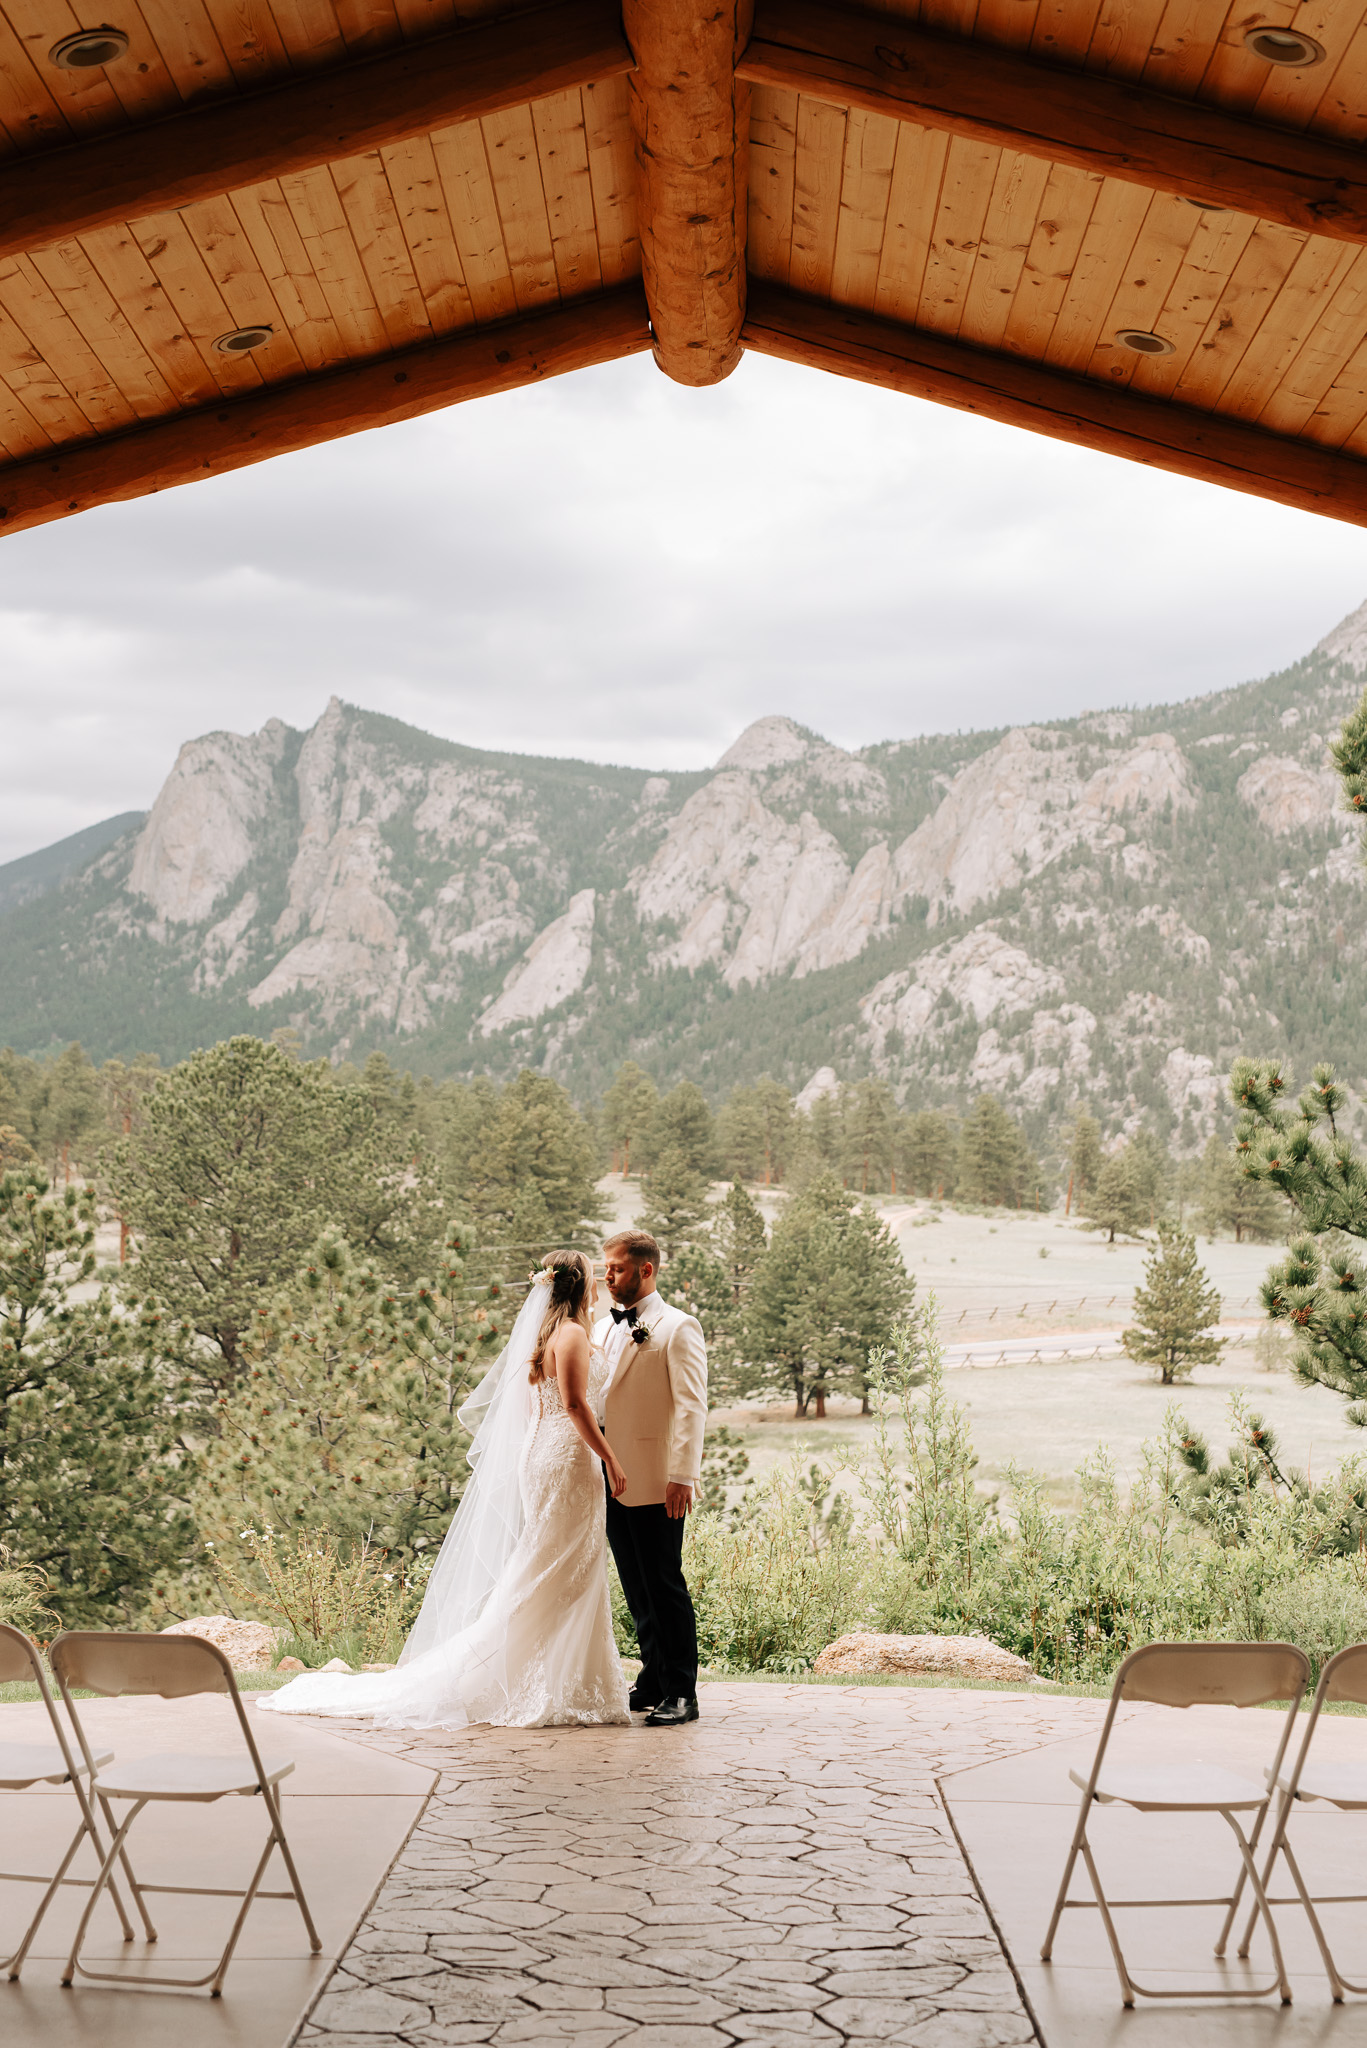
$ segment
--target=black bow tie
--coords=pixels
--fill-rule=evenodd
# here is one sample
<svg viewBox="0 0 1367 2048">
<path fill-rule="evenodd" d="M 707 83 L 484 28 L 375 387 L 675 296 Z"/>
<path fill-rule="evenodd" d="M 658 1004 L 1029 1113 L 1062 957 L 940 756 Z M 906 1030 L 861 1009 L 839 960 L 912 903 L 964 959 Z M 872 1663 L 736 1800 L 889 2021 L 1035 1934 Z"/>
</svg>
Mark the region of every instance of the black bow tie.
<svg viewBox="0 0 1367 2048">
<path fill-rule="evenodd" d="M 637 1320 L 637 1309 L 634 1305 L 629 1307 L 622 1307 L 614 1305 L 610 1311 L 613 1322 L 619 1324 L 624 1321 L 633 1326 Z"/>
</svg>

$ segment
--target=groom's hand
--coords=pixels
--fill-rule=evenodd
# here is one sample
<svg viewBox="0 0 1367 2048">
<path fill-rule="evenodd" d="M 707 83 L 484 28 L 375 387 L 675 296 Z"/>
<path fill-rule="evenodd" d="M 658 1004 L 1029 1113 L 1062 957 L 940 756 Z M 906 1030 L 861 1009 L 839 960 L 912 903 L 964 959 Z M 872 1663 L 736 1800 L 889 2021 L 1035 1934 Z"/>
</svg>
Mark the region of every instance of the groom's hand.
<svg viewBox="0 0 1367 2048">
<path fill-rule="evenodd" d="M 667 1516 L 672 1519 L 682 1519 L 688 1514 L 693 1503 L 693 1489 L 691 1484 L 672 1482 L 667 1483 L 665 1501 Z"/>
</svg>

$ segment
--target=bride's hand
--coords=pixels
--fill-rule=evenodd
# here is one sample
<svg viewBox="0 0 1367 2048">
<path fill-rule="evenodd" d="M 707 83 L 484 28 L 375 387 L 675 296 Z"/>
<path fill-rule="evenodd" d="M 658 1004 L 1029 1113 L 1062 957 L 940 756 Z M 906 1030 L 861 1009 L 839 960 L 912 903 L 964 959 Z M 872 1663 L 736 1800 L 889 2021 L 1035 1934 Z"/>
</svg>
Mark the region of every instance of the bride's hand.
<svg viewBox="0 0 1367 2048">
<path fill-rule="evenodd" d="M 625 1491 L 627 1484 L 626 1474 L 617 1459 L 609 1452 L 604 1461 L 609 1486 L 614 1498 L 618 1498 Z"/>
</svg>

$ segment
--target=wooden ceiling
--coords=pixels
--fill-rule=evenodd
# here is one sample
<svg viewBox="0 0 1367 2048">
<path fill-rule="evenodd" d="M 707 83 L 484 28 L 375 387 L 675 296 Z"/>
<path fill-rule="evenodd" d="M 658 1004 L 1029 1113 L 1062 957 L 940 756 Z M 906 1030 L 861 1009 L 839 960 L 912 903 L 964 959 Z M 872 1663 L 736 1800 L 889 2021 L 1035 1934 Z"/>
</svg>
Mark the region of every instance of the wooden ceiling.
<svg viewBox="0 0 1367 2048">
<path fill-rule="evenodd" d="M 651 348 L 665 373 L 694 387 L 717 381 L 752 347 L 1367 525 L 1367 2 L 1229 7 L 1206 0 L 937 0 L 856 9 L 833 0 L 630 0 L 563 0 L 531 9 L 433 0 L 111 0 L 105 21 L 60 0 L 0 0 L 0 534 L 481 395 Z M 78 30 L 120 29 L 128 47 L 108 64 L 64 70 L 50 52 Z M 1310 64 L 1271 63 L 1248 42 L 1260 30 L 1302 35 Z M 225 353 L 224 338 L 255 328 L 260 345 Z"/>
</svg>

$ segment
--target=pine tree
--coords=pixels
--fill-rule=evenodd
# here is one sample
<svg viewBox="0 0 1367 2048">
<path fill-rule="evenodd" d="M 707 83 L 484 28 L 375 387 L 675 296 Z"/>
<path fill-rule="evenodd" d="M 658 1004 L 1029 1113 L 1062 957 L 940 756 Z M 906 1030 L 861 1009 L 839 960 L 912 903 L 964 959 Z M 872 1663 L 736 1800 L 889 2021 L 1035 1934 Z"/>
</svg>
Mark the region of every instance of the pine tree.
<svg viewBox="0 0 1367 2048">
<path fill-rule="evenodd" d="M 201 1526 L 216 1544 L 239 1537 L 243 1522 L 257 1531 L 324 1530 L 344 1546 L 373 1545 L 406 1564 L 440 1543 L 468 1478 L 467 1443 L 455 1413 L 503 1344 L 515 1313 L 501 1282 L 474 1289 L 467 1282 L 468 1230 L 455 1225 L 447 1233 L 437 1277 L 400 1293 L 371 1264 L 355 1258 L 337 1231 L 326 1231 L 298 1275 L 260 1312 L 243 1342 L 247 1369 L 216 1403 L 217 1437 L 207 1448 L 197 1499 Z"/>
<path fill-rule="evenodd" d="M 1347 1100 L 1331 1065 L 1320 1064 L 1292 1110 L 1289 1100 L 1291 1074 L 1282 1060 L 1243 1058 L 1235 1062 L 1230 1085 L 1237 1113 L 1235 1147 L 1248 1180 L 1279 1190 L 1306 1230 L 1291 1242 L 1286 1260 L 1270 1270 L 1261 1293 L 1269 1318 L 1289 1324 L 1299 1341 L 1291 1364 L 1302 1381 L 1323 1384 L 1350 1398 L 1348 1420 L 1367 1427 L 1367 1265 L 1337 1238 L 1367 1239 L 1367 1161 L 1340 1126 Z M 1345 810 L 1367 816 L 1367 697 L 1365 693 L 1330 750 L 1342 785 Z"/>
<path fill-rule="evenodd" d="M 726 1273 L 728 1290 L 737 1313 L 743 1309 L 750 1282 L 768 1239 L 763 1214 L 742 1185 L 737 1180 L 712 1212 L 712 1243 Z"/>
<path fill-rule="evenodd" d="M 645 1208 L 634 1221 L 657 1237 L 666 1258 L 672 1260 L 684 1247 L 707 1239 L 708 1185 L 694 1168 L 688 1154 L 673 1146 L 657 1154 L 644 1181 Z"/>
<path fill-rule="evenodd" d="M 1168 1207 L 1170 1190 L 1174 1174 L 1174 1163 L 1167 1149 L 1147 1127 L 1140 1129 L 1131 1140 L 1127 1149 L 1137 1200 L 1146 1213 L 1145 1220 L 1148 1227 L 1153 1228 Z"/>
<path fill-rule="evenodd" d="M 35 1161 L 35 1155 L 32 1147 L 14 1126 L 0 1121 L 0 1173 Z"/>
<path fill-rule="evenodd" d="M 770 1186 L 782 1183 L 789 1169 L 794 1139 L 795 1107 L 788 1090 L 766 1075 L 753 1087 L 736 1087 L 717 1117 L 717 1145 L 724 1171 L 735 1179 Z"/>
<path fill-rule="evenodd" d="M 956 1193 L 960 1200 L 998 1206 L 1019 1206 L 1028 1196 L 1032 1203 L 1040 1172 L 1020 1127 L 993 1095 L 982 1095 L 962 1125 L 959 1147 L 959 1169 Z"/>
<path fill-rule="evenodd" d="M 895 1099 L 887 1082 L 865 1078 L 842 1091 L 842 1178 L 861 1193 L 887 1189 L 894 1170 L 897 1115 Z"/>
<path fill-rule="evenodd" d="M 1096 1118 L 1079 1109 L 1066 1135 L 1066 1162 L 1069 1179 L 1068 1208 L 1075 1206 L 1083 1213 L 1082 1205 L 1095 1188 L 1104 1163 L 1101 1127 Z"/>
<path fill-rule="evenodd" d="M 1288 1207 L 1271 1184 L 1247 1177 L 1242 1160 L 1226 1141 L 1213 1134 L 1207 1143 L 1200 1162 L 1200 1217 L 1203 1229 L 1212 1237 L 1232 1230 L 1236 1243 L 1246 1240 L 1269 1242 L 1285 1236 L 1289 1215 Z"/>
<path fill-rule="evenodd" d="M 824 1418 L 826 1398 L 838 1381 L 845 1378 L 867 1400 L 868 1356 L 890 1343 L 892 1330 L 905 1313 L 913 1291 L 897 1246 L 869 1204 L 859 1205 L 834 1176 L 819 1176 L 786 1203 L 754 1272 L 746 1321 L 747 1349 L 754 1360 L 791 1389 L 799 1419 L 813 1403 L 816 1419 Z"/>
<path fill-rule="evenodd" d="M 598 1157 L 590 1129 L 559 1082 L 525 1069 L 501 1094 L 467 1161 L 469 1198 L 483 1236 L 526 1253 L 581 1241 L 604 1212 L 596 1184 Z"/>
<path fill-rule="evenodd" d="M 1122 1344 L 1129 1358 L 1158 1370 L 1162 1385 L 1171 1385 L 1189 1376 L 1197 1365 L 1217 1363 L 1225 1342 L 1211 1334 L 1221 1314 L 1221 1298 L 1197 1260 L 1195 1238 L 1166 1223 L 1158 1226 L 1158 1244 L 1145 1261 L 1145 1282 L 1135 1290 L 1133 1309 L 1137 1324 L 1122 1333 Z"/>
<path fill-rule="evenodd" d="M 79 1043 L 72 1043 L 43 1069 L 43 1080 L 35 1106 L 39 1155 L 51 1161 L 51 1179 L 71 1183 L 73 1159 L 78 1167 L 92 1162 L 86 1155 L 98 1149 L 102 1105 L 97 1072 Z"/>
<path fill-rule="evenodd" d="M 737 1181 L 711 1210 L 706 1240 L 689 1246 L 669 1260 L 660 1286 L 665 1298 L 699 1317 L 708 1347 L 709 1404 L 723 1407 L 756 1391 L 763 1377 L 746 1359 L 746 1316 L 753 1274 L 767 1242 L 763 1216 L 743 1186 Z"/>
<path fill-rule="evenodd" d="M 939 1110 L 922 1110 L 906 1118 L 901 1131 L 899 1147 L 904 1185 L 908 1192 L 927 1198 L 952 1197 L 955 1192 L 958 1166 L 958 1135 L 955 1121 Z"/>
<path fill-rule="evenodd" d="M 1150 1217 L 1150 1206 L 1140 1188 L 1130 1148 L 1125 1146 L 1105 1159 L 1095 1185 L 1081 1207 L 1087 1227 L 1106 1231 L 1108 1243 L 1114 1243 L 1118 1235 L 1140 1237 Z"/>
<path fill-rule="evenodd" d="M 95 1203 L 91 1191 L 70 1186 L 59 1197 L 39 1170 L 28 1167 L 0 1175 L 0 1527 L 11 1562 L 39 1569 L 50 1583 L 45 1597 L 67 1625 L 106 1625 L 135 1618 L 160 1574 L 180 1574 L 192 1550 L 195 1532 L 185 1497 L 195 1460 L 178 1433 L 191 1401 L 179 1363 L 182 1337 L 156 1303 L 117 1304 L 105 1290 L 90 1298 L 87 1291 L 94 1272 Z"/>
<path fill-rule="evenodd" d="M 703 1093 L 692 1081 L 682 1081 L 658 1102 L 642 1147 L 642 1163 L 650 1167 L 663 1153 L 680 1153 L 691 1170 L 705 1180 L 711 1180 L 716 1164 L 715 1119 Z"/>
<path fill-rule="evenodd" d="M 816 1098 L 806 1116 L 797 1116 L 793 1146 L 794 1160 L 789 1184 L 800 1190 L 817 1177 L 839 1175 L 843 1146 L 843 1128 L 837 1095 L 824 1094 Z"/>
<path fill-rule="evenodd" d="M 624 1177 L 630 1177 L 632 1149 L 649 1129 L 658 1105 L 658 1093 L 653 1079 L 635 1061 L 627 1061 L 620 1066 L 603 1099 L 601 1117 L 603 1132 Z"/>
<path fill-rule="evenodd" d="M 218 1357 L 199 1354 L 205 1377 L 217 1385 L 241 1369 L 241 1338 L 266 1294 L 298 1267 L 321 1231 L 330 1225 L 341 1229 L 355 1249 L 397 1277 L 430 1262 L 439 1224 L 436 1197 L 416 1136 L 398 1138 L 378 1127 L 374 1106 L 363 1087 L 335 1085 L 325 1064 L 303 1065 L 276 1046 L 243 1035 L 194 1055 L 162 1078 L 147 1098 L 141 1124 L 115 1145 L 109 1170 L 113 1202 L 135 1236 L 139 1257 L 130 1285 L 156 1292 L 170 1310 L 211 1342 Z"/>
</svg>

